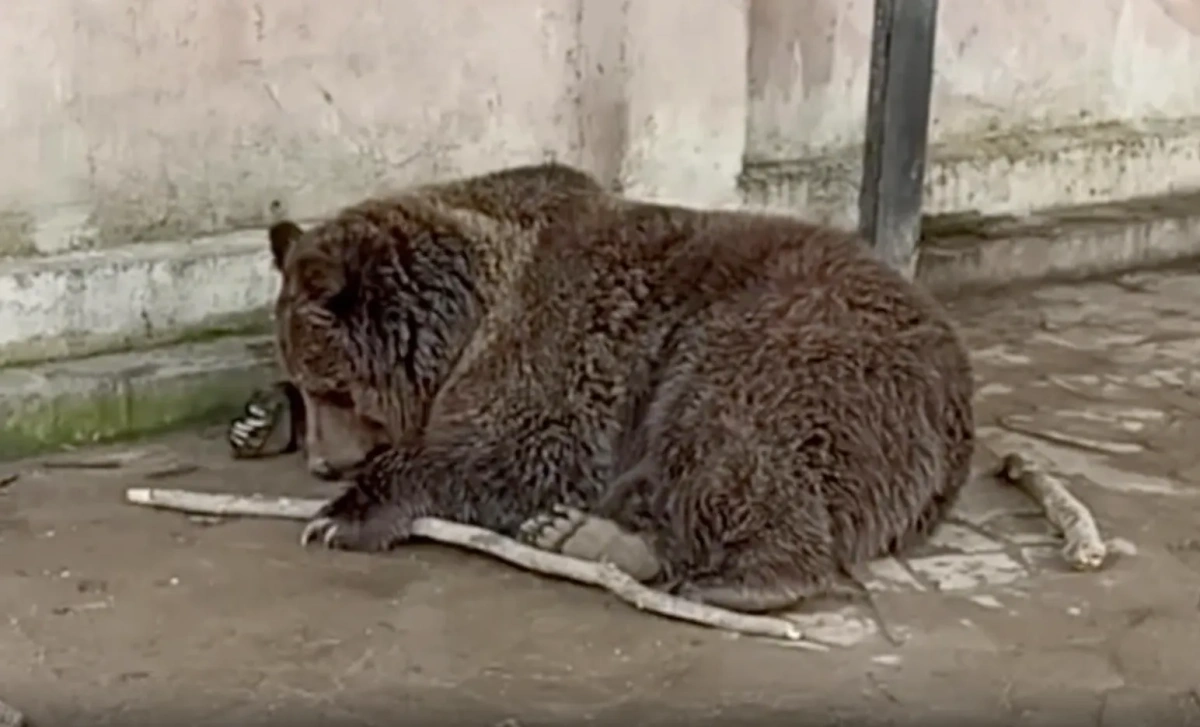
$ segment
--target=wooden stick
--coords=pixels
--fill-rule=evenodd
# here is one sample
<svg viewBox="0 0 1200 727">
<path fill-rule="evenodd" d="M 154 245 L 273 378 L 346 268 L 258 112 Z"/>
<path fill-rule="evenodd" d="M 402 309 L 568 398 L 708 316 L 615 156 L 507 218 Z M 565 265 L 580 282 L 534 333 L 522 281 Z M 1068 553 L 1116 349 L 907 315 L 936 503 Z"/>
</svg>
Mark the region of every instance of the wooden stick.
<svg viewBox="0 0 1200 727">
<path fill-rule="evenodd" d="M 1096 570 L 1104 564 L 1108 551 L 1107 546 L 1101 537 L 1094 517 L 1085 505 L 1067 490 L 1066 485 L 1056 477 L 1040 471 L 1030 462 L 1019 454 L 1011 453 L 1004 457 L 998 474 L 1005 481 L 1019 487 L 1042 507 L 1049 522 L 1060 530 L 1066 540 L 1061 553 L 1069 565 L 1076 570 Z"/>
<path fill-rule="evenodd" d="M 825 652 L 830 646 L 805 637 L 798 625 L 783 618 L 749 615 L 680 598 L 645 586 L 610 564 L 582 560 L 528 546 L 489 530 L 435 518 L 419 518 L 413 524 L 412 535 L 433 541 L 484 553 L 527 570 L 602 588 L 639 609 L 664 616 L 739 633 L 805 643 L 799 645 Z M 305 520 L 313 518 L 326 501 L 313 499 L 206 493 L 173 489 L 131 488 L 126 490 L 126 501 L 133 504 L 206 515 L 259 517 Z"/>
</svg>

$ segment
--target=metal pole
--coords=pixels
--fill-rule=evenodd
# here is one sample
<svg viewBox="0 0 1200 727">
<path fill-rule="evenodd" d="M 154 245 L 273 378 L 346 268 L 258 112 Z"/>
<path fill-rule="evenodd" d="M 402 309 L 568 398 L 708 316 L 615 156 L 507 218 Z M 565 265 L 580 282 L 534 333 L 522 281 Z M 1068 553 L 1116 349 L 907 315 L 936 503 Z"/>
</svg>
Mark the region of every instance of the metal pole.
<svg viewBox="0 0 1200 727">
<path fill-rule="evenodd" d="M 921 221 L 923 183 L 929 121 L 937 8 L 937 0 L 875 0 L 874 20 L 862 183 L 859 202 L 860 230 L 886 262 L 911 277 L 915 274 Z"/>
</svg>

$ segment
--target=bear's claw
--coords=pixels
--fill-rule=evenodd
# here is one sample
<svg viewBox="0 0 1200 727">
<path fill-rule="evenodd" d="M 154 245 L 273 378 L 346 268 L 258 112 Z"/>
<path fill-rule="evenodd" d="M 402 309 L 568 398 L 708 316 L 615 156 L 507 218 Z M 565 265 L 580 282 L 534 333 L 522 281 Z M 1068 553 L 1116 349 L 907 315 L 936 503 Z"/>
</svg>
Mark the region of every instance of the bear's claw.
<svg viewBox="0 0 1200 727">
<path fill-rule="evenodd" d="M 390 503 L 371 502 L 352 488 L 324 506 L 305 526 L 300 536 L 300 542 L 303 547 L 318 542 L 326 548 L 364 552 L 379 552 L 389 550 L 406 540 L 410 532 L 412 518 L 407 510 Z"/>
<path fill-rule="evenodd" d="M 338 525 L 333 519 L 325 517 L 317 517 L 308 523 L 303 530 L 300 537 L 301 546 L 307 547 L 311 543 L 318 540 L 326 547 L 332 547 L 332 543 L 338 532 Z"/>
</svg>

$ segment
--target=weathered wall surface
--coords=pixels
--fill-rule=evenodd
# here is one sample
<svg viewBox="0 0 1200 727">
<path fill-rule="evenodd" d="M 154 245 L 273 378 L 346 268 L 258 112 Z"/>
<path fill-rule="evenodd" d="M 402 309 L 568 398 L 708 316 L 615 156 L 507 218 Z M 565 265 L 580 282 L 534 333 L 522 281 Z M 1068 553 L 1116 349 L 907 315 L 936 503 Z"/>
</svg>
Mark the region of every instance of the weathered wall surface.
<svg viewBox="0 0 1200 727">
<path fill-rule="evenodd" d="M 1012 132 L 1031 134 L 1049 128 L 1072 127 L 1103 122 L 1135 125 L 1146 119 L 1200 117 L 1200 0 L 1090 0 L 1080 3 L 1033 0 L 941 0 L 938 21 L 931 140 L 944 142 Z M 751 31 L 749 127 L 746 154 L 750 161 L 798 159 L 862 142 L 874 0 L 752 0 L 750 4 Z"/>
<path fill-rule="evenodd" d="M 1200 189 L 1200 58 L 1200 0 L 1097 0 L 1081 3 L 998 0 L 988 3 L 942 0 L 939 7 L 930 148 L 926 179 L 926 210 L 932 213 L 1024 214 L 1041 208 L 1093 204 Z M 757 206 L 801 210 L 812 217 L 842 224 L 855 223 L 874 0 L 749 0 L 750 30 L 748 128 L 743 186 L 746 201 Z"/>
<path fill-rule="evenodd" d="M 315 215 L 386 185 L 551 156 L 571 156 L 577 145 L 574 74 L 568 61 L 576 46 L 575 8 L 555 0 L 506 0 L 487 10 L 489 3 L 454 0 L 443 2 L 172 0 L 8 0 L 0 9 L 0 88 L 6 112 L 0 119 L 0 155 L 6 169 L 26 170 L 0 183 L 0 206 L 7 221 L 0 247 L 110 246 L 137 240 L 159 240 L 262 224 L 273 204 L 300 217 Z"/>
<path fill-rule="evenodd" d="M 584 165 L 636 194 L 703 203 L 734 203 L 741 164 L 854 157 L 862 135 L 873 0 L 443 0 L 341 0 L 7 0 L 0 9 L 0 159 L 8 173 L 0 182 L 0 254 L 105 248 L 147 240 L 170 240 L 261 225 L 275 210 L 306 219 L 389 186 L 553 157 Z M 1200 0 L 1096 0 L 1088 5 L 1020 0 L 943 0 L 940 12 L 932 139 L 952 156 L 987 154 L 1017 164 L 1029 153 L 1071 147 L 1071 136 L 1137 145 L 1146 125 L 1200 120 Z M 1139 186 L 1100 184 L 1096 195 L 1122 196 Z M 950 207 L 988 207 L 984 199 L 954 199 Z M 792 207 L 816 205 L 807 191 Z M 1161 178 L 1156 167 L 1141 174 L 1142 179 Z M 1045 131 L 1060 135 L 1046 150 Z M 1093 176 L 1116 175 L 1104 164 Z"/>
<path fill-rule="evenodd" d="M 654 194 L 663 175 L 684 175 L 676 184 L 696 186 L 695 173 L 675 159 L 680 153 L 717 160 L 709 129 L 744 126 L 745 63 L 726 69 L 721 44 L 747 45 L 743 10 L 737 4 L 710 0 L 609 3 L 574 0 L 389 0 L 259 0 L 9 0 L 0 6 L 0 161 L 23 172 L 0 179 L 0 252 L 105 247 L 143 240 L 163 240 L 259 225 L 276 209 L 300 217 L 319 215 L 356 198 L 400 184 L 554 158 L 585 164 Z M 720 160 L 697 166 L 724 176 L 731 195 L 742 151 L 740 142 Z M 736 80 L 732 85 L 715 82 L 723 73 Z M 716 12 L 695 13 L 706 4 Z"/>
<path fill-rule="evenodd" d="M 308 220 L 369 194 L 403 185 L 553 158 L 585 166 L 630 194 L 703 204 L 736 204 L 745 137 L 747 28 L 744 0 L 256 0 L 7 0 L 0 4 L 0 232 L 0 364 L 104 350 L 234 325 L 268 303 L 276 286 L 259 229 L 276 213 Z"/>
</svg>

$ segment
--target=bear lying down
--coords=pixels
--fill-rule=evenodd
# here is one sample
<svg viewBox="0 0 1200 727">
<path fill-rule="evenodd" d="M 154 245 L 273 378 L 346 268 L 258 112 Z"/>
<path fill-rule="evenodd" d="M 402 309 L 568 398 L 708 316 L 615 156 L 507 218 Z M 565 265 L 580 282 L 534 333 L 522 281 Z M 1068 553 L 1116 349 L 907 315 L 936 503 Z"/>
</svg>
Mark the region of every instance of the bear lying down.
<svg viewBox="0 0 1200 727">
<path fill-rule="evenodd" d="M 611 561 L 638 579 L 698 601 L 744 611 L 770 611 L 831 590 L 847 567 L 921 541 L 941 522 L 967 480 L 973 446 L 972 377 L 966 352 L 946 316 L 931 298 L 875 259 L 856 236 L 786 218 L 735 212 L 710 212 L 631 201 L 608 194 L 591 178 L 566 166 L 516 168 L 367 201 L 306 232 L 286 221 L 271 229 L 272 253 L 283 278 L 275 318 L 282 360 L 306 410 L 306 452 L 312 470 L 354 479 L 305 529 L 305 540 L 350 550 L 379 551 L 404 543 L 415 517 L 433 516 L 481 526 L 557 552 Z"/>
</svg>

